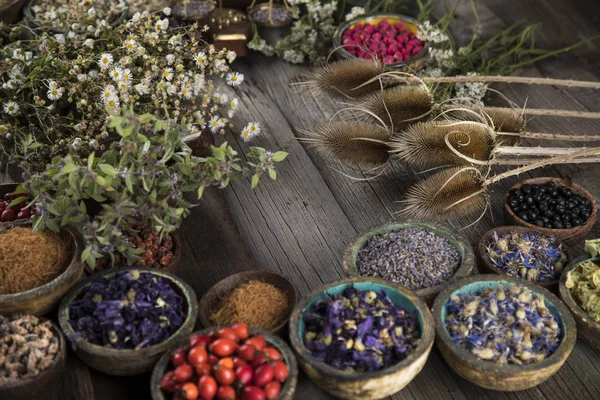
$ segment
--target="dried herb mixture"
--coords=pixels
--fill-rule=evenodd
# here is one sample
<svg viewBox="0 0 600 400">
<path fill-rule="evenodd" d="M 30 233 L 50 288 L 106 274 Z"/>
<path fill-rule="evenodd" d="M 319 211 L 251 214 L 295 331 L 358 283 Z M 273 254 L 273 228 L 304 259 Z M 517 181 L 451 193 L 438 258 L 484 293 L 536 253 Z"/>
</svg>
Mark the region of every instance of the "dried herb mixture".
<svg viewBox="0 0 600 400">
<path fill-rule="evenodd" d="M 141 250 L 140 258 L 134 266 L 158 268 L 164 268 L 173 260 L 174 254 L 174 242 L 171 236 L 167 235 L 161 240 L 159 235 L 149 230 L 145 230 L 135 234 L 128 239 L 133 248 Z M 101 269 L 108 269 L 112 267 L 127 267 L 127 259 L 117 252 L 113 254 L 114 262 L 107 256 L 96 260 L 96 268 Z"/>
<path fill-rule="evenodd" d="M 452 295 L 446 305 L 447 311 L 445 325 L 454 343 L 481 359 L 500 364 L 514 364 L 518 365 L 529 364 L 541 361 L 553 354 L 559 346 L 561 338 L 561 330 L 556 317 L 551 314 L 544 301 L 544 297 L 535 294 L 527 288 L 520 286 L 506 287 L 500 284 L 496 289 L 488 288 L 475 295 L 466 294 Z"/>
<path fill-rule="evenodd" d="M 589 261 L 583 263 L 567 273 L 567 279 L 565 283 L 566 286 L 575 300 L 586 313 L 597 322 L 600 322 L 600 266 L 593 262 Z"/>
<path fill-rule="evenodd" d="M 51 365 L 60 349 L 60 343 L 58 338 L 52 330 L 50 321 L 41 322 L 35 316 L 20 314 L 8 318 L 0 315 L 0 385 L 19 379 L 24 379 L 36 376 Z"/>
<path fill-rule="evenodd" d="M 459 251 L 446 239 L 428 230 L 419 228 L 408 228 L 400 230 L 373 236 L 358 253 L 356 264 L 360 275 L 387 279 L 413 290 L 421 289 L 436 286 L 450 279 L 456 272 L 460 266 L 461 258 Z"/>
<path fill-rule="evenodd" d="M 536 282 L 546 282 L 559 279 L 567 260 L 566 254 L 563 252 L 562 245 L 558 243 L 554 237 L 547 237 L 534 231 L 524 234 L 513 232 L 499 236 L 495 231 L 493 237 L 486 249 L 486 257 L 492 264 L 509 275 Z"/>
<path fill-rule="evenodd" d="M 304 344 L 316 359 L 342 370 L 349 369 L 357 372 L 376 371 L 398 363 L 412 353 L 419 343 L 420 331 L 415 315 L 394 304 L 383 289 L 379 293 L 369 290 L 358 290 L 349 285 L 340 295 L 330 295 L 325 299 L 318 301 L 302 314 L 305 325 Z"/>
</svg>

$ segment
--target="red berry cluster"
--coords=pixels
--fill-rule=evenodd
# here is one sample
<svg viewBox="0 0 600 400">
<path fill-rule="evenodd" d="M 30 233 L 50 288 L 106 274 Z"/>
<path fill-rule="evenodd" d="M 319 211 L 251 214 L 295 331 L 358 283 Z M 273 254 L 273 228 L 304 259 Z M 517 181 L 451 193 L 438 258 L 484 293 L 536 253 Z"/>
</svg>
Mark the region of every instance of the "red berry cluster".
<svg viewBox="0 0 600 400">
<path fill-rule="evenodd" d="M 164 374 L 160 384 L 163 391 L 174 394 L 173 400 L 271 400 L 277 398 L 281 390 L 282 384 L 288 378 L 288 368 L 278 350 L 267 345 L 265 338 L 261 335 L 250 336 L 248 326 L 242 322 L 206 335 L 191 335 L 188 341 L 188 347 L 175 349 L 171 354 L 172 369 Z"/>
<path fill-rule="evenodd" d="M 405 61 L 413 57 L 423 49 L 424 43 L 411 32 L 406 30 L 404 22 L 392 24 L 386 19 L 377 24 L 356 24 L 353 28 L 349 28 L 344 31 L 342 35 L 342 44 L 349 53 L 361 59 L 372 59 L 374 54 L 380 62 L 381 61 L 386 64 L 391 64 Z"/>
<path fill-rule="evenodd" d="M 33 219 L 36 213 L 34 208 L 26 207 L 29 201 L 28 195 L 23 193 L 8 193 L 4 195 L 4 200 L 0 200 L 0 222 L 9 222 L 17 220 Z M 8 207 L 15 200 L 21 197 L 25 198 L 17 204 Z"/>
</svg>

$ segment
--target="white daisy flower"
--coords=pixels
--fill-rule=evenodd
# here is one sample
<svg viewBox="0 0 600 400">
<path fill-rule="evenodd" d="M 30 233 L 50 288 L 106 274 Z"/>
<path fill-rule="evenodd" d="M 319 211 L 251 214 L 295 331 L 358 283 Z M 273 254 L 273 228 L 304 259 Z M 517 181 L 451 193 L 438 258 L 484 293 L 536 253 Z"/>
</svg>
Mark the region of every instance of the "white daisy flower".
<svg viewBox="0 0 600 400">
<path fill-rule="evenodd" d="M 230 119 L 234 117 L 235 115 L 235 111 L 233 110 L 229 110 L 227 116 L 228 114 L 228 118 L 230 118 Z"/>
<path fill-rule="evenodd" d="M 76 33 L 72 31 L 70 31 L 67 33 L 67 37 L 71 39 L 76 37 Z"/>
<path fill-rule="evenodd" d="M 217 59 L 214 63 L 214 67 L 220 71 L 223 72 L 227 71 L 228 67 L 229 68 L 225 60 L 221 59 Z"/>
<path fill-rule="evenodd" d="M 235 98 L 230 102 L 230 106 L 231 110 L 236 110 L 238 105 L 238 103 L 239 103 L 237 98 Z"/>
<path fill-rule="evenodd" d="M 112 108 L 114 109 L 118 109 L 120 106 L 120 102 L 118 97 L 116 96 L 111 96 L 111 97 L 107 99 L 106 104 L 107 105 Z"/>
<path fill-rule="evenodd" d="M 187 128 L 188 132 L 190 135 L 195 134 L 200 132 L 200 131 L 196 125 L 192 124 L 188 124 L 186 128 Z"/>
<path fill-rule="evenodd" d="M 54 37 L 59 44 L 64 44 L 66 43 L 65 36 L 62 34 L 55 34 Z"/>
<path fill-rule="evenodd" d="M 132 22 L 137 22 L 139 21 L 141 17 L 141 13 L 139 12 L 135 12 L 133 16 L 132 17 Z"/>
<path fill-rule="evenodd" d="M 111 66 L 113 62 L 113 56 L 109 53 L 103 53 L 100 57 L 98 61 L 98 64 L 103 70 Z"/>
<path fill-rule="evenodd" d="M 16 114 L 19 110 L 19 106 L 16 102 L 12 101 L 9 101 L 5 103 L 3 109 L 6 114 L 11 115 L 12 115 Z"/>
<path fill-rule="evenodd" d="M 175 56 L 172 54 L 168 54 L 166 57 L 166 59 L 169 65 L 174 63 L 175 59 Z"/>
<path fill-rule="evenodd" d="M 83 42 L 83 46 L 85 46 L 91 49 L 93 49 L 94 45 L 94 40 L 92 39 L 87 39 Z"/>
<path fill-rule="evenodd" d="M 123 70 L 121 67 L 117 66 L 116 66 L 110 71 L 110 75 L 112 79 L 116 82 L 117 82 L 120 80 L 122 76 Z"/>
<path fill-rule="evenodd" d="M 252 135 L 249 130 L 248 127 L 244 127 L 241 132 L 241 133 L 240 137 L 245 141 L 243 142 L 248 142 L 252 137 Z"/>
<path fill-rule="evenodd" d="M 88 76 L 85 74 L 77 74 L 77 79 L 79 82 L 83 82 L 87 80 Z"/>
<path fill-rule="evenodd" d="M 128 91 L 131 86 L 131 81 L 128 81 L 122 80 L 118 82 L 118 89 L 122 91 Z"/>
<path fill-rule="evenodd" d="M 252 136 L 253 137 L 258 135 L 259 133 L 260 135 L 261 129 L 260 124 L 257 122 L 250 122 L 246 127 L 249 131 Z"/>
<path fill-rule="evenodd" d="M 222 118 L 222 116 L 219 120 L 219 125 L 220 123 L 221 127 L 225 127 L 227 125 L 228 121 L 226 118 Z"/>
<path fill-rule="evenodd" d="M 171 15 L 171 11 L 172 11 L 170 7 L 165 7 L 162 11 L 165 16 L 169 16 Z"/>
<path fill-rule="evenodd" d="M 242 83 L 244 79 L 244 75 L 239 73 L 240 72 L 231 72 L 226 75 L 226 80 L 228 85 L 233 86 L 233 87 L 238 86 Z"/>
<path fill-rule="evenodd" d="M 188 87 L 184 84 L 185 85 L 182 85 L 180 93 L 181 97 L 186 98 L 184 99 L 189 99 L 192 97 L 192 93 Z"/>
<path fill-rule="evenodd" d="M 160 30 L 165 31 L 168 29 L 169 25 L 169 21 L 166 17 L 165 19 L 157 21 L 155 24 L 155 26 L 156 30 Z"/>
<path fill-rule="evenodd" d="M 132 76 L 131 70 L 128 68 L 126 68 L 121 70 L 121 76 L 120 80 L 123 81 L 128 82 L 126 83 L 131 84 Z"/>
<path fill-rule="evenodd" d="M 173 69 L 169 67 L 167 67 L 162 71 L 161 76 L 162 78 L 168 80 L 166 81 L 170 81 L 172 80 L 174 75 L 173 73 Z"/>
<path fill-rule="evenodd" d="M 228 51 L 226 56 L 229 63 L 233 63 L 235 60 L 237 56 L 236 52 L 231 50 L 229 51 Z"/>
<path fill-rule="evenodd" d="M 194 77 L 194 89 L 197 90 L 202 90 L 205 84 L 205 76 L 203 75 L 195 74 Z"/>
<path fill-rule="evenodd" d="M 211 130 L 213 133 L 217 133 L 224 125 L 222 122 L 222 119 L 218 116 L 214 116 L 210 119 L 209 124 L 209 126 Z"/>
<path fill-rule="evenodd" d="M 3 136 L 7 134 L 8 132 L 8 127 L 5 125 L 0 125 L 0 136 Z"/>
<path fill-rule="evenodd" d="M 227 94 L 223 94 L 218 97 L 218 101 L 222 104 L 227 104 L 229 101 L 228 96 Z"/>
<path fill-rule="evenodd" d="M 108 99 L 113 98 L 111 97 L 116 97 L 117 94 L 114 86 L 112 85 L 107 85 L 104 89 L 101 95 L 101 99 L 103 103 L 107 103 Z"/>
<path fill-rule="evenodd" d="M 11 89 L 11 90 L 16 88 L 16 85 L 14 81 L 12 80 L 8 80 L 8 81 L 2 84 L 2 88 L 5 89 Z"/>
<path fill-rule="evenodd" d="M 128 39 L 123 42 L 123 47 L 130 53 L 132 53 L 136 51 L 136 41 L 133 39 Z"/>
<path fill-rule="evenodd" d="M 141 96 L 149 93 L 150 91 L 149 87 L 146 85 L 141 83 L 137 83 L 134 88 L 139 95 Z"/>
<path fill-rule="evenodd" d="M 59 87 L 58 86 L 55 81 L 51 81 L 49 84 L 49 89 L 48 87 L 47 95 L 48 99 L 53 101 L 58 100 L 62 97 L 64 90 L 63 88 Z"/>
<path fill-rule="evenodd" d="M 162 80 L 157 83 L 157 90 L 161 91 L 165 89 L 166 89 L 166 85 L 165 81 Z"/>
<path fill-rule="evenodd" d="M 177 94 L 177 86 L 171 83 L 167 83 L 167 93 L 173 95 Z"/>
<path fill-rule="evenodd" d="M 207 61 L 207 57 L 205 53 L 203 52 L 199 52 L 196 57 L 196 65 L 199 67 L 201 67 L 205 65 Z"/>
<path fill-rule="evenodd" d="M 22 84 L 25 80 L 26 79 L 21 69 L 17 66 L 15 66 L 9 74 L 9 76 L 14 83 L 17 84 Z"/>
</svg>

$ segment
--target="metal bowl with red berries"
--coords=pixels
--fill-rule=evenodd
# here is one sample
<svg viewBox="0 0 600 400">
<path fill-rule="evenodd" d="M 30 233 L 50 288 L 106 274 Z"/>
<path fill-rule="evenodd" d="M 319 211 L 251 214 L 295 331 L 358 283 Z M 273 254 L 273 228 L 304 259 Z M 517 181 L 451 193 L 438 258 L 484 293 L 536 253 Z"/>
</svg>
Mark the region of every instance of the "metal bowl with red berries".
<svg viewBox="0 0 600 400">
<path fill-rule="evenodd" d="M 170 351 L 164 354 L 155 366 L 151 380 L 152 400 L 289 400 L 293 399 L 298 377 L 297 363 L 291 350 L 281 338 L 261 329 L 249 327 L 245 324 L 240 323 L 229 326 L 215 327 L 193 333 L 189 338 L 182 340 Z"/>
<path fill-rule="evenodd" d="M 33 219 L 36 212 L 35 208 L 28 207 L 30 200 L 29 195 L 19 188 L 19 184 L 2 184 L 0 187 L 0 223 Z"/>
<path fill-rule="evenodd" d="M 370 60 L 375 59 L 389 67 L 400 69 L 410 67 L 411 70 L 416 71 L 424 67 L 429 50 L 428 43 L 418 38 L 418 34 L 422 29 L 419 22 L 409 17 L 398 14 L 375 14 L 368 16 L 361 16 L 346 22 L 338 27 L 334 33 L 333 44 L 339 57 L 344 59 L 355 58 Z"/>
</svg>

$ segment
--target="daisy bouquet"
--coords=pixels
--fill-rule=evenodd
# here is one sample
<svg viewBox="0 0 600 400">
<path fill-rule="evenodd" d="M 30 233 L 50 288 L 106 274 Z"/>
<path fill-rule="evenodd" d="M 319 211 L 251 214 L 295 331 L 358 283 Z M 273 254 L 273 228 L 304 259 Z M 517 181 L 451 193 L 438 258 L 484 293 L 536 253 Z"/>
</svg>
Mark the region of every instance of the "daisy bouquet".
<svg viewBox="0 0 600 400">
<path fill-rule="evenodd" d="M 43 170 L 46 164 L 57 155 L 63 156 L 67 154 L 86 155 L 95 150 L 104 150 L 110 119 L 107 109 L 119 113 L 124 106 L 131 107 L 137 114 L 150 114 L 159 119 L 185 121 L 184 136 L 202 133 L 225 134 L 226 130 L 233 128 L 231 121 L 240 105 L 229 88 L 235 89 L 243 83 L 244 75 L 232 70 L 230 65 L 237 56 L 233 51 L 219 50 L 204 40 L 203 35 L 209 27 L 194 25 L 183 27 L 169 27 L 170 8 L 166 8 L 160 13 L 135 13 L 130 20 L 113 28 L 106 20 L 98 18 L 70 24 L 56 24 L 69 27 L 62 33 L 30 31 L 31 39 L 16 41 L 0 49 L 0 132 L 0 148 L 4 158 L 17 163 L 26 171 L 36 172 Z M 245 142 L 261 132 L 259 123 L 249 122 L 240 133 Z M 64 22 L 68 15 L 59 15 L 55 18 Z"/>
</svg>

